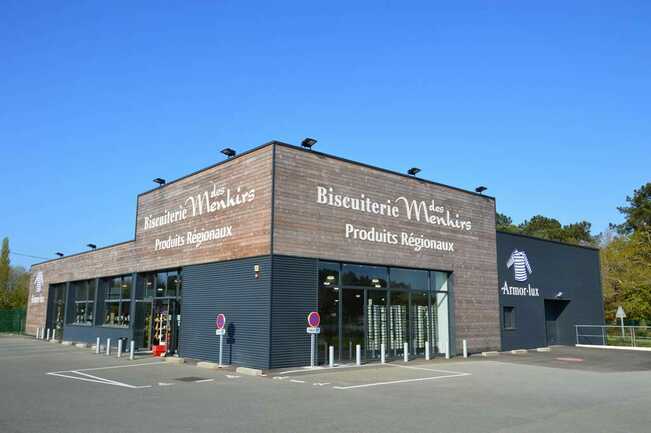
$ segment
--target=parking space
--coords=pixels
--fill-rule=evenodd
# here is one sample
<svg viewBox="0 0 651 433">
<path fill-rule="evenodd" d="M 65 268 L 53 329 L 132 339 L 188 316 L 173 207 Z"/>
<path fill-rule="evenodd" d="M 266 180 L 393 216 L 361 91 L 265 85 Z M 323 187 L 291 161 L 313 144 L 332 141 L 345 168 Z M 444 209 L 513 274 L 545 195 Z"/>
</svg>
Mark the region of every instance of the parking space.
<svg viewBox="0 0 651 433">
<path fill-rule="evenodd" d="M 651 354 L 607 353 L 556 347 L 547 353 L 529 352 L 525 355 L 500 355 L 494 358 L 484 358 L 399 362 L 328 369 L 289 369 L 269 371 L 265 377 L 242 376 L 231 369 L 210 370 L 187 364 L 175 364 L 149 356 L 140 356 L 135 361 L 97 354 L 90 350 L 18 337 L 0 337 L 0 387 L 11 392 L 11 398 L 0 399 L 0 432 L 98 432 L 225 431 L 232 433 L 259 431 L 282 432 L 297 431 L 309 424 L 311 432 L 402 432 L 407 431 L 486 432 L 545 432 L 551 430 L 565 432 L 647 432 L 651 419 L 646 409 L 651 403 L 651 374 L 640 369 L 651 360 Z M 618 368 L 608 367 L 616 360 Z"/>
</svg>

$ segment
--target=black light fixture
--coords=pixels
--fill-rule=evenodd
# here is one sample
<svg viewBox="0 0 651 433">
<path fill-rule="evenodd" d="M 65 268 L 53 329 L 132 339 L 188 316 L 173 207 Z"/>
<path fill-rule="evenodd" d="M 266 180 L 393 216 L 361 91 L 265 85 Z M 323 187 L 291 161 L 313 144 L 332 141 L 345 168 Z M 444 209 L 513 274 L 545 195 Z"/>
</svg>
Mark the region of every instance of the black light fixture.
<svg viewBox="0 0 651 433">
<path fill-rule="evenodd" d="M 479 186 L 474 190 L 478 193 L 481 194 L 488 189 L 484 186 Z"/>
<path fill-rule="evenodd" d="M 159 186 L 162 186 L 166 184 L 166 180 L 161 178 L 156 178 L 152 180 L 154 181 L 152 182 L 159 184 Z"/>
<path fill-rule="evenodd" d="M 230 148 L 226 148 L 222 150 L 220 152 L 229 158 L 231 158 L 236 155 L 236 151 Z"/>
<path fill-rule="evenodd" d="M 94 250 L 97 248 L 96 244 L 89 243 L 88 245 L 87 243 L 87 247 L 88 247 Z"/>
<path fill-rule="evenodd" d="M 317 144 L 317 140 L 313 138 L 308 138 L 310 137 L 306 138 L 301 142 L 301 145 L 306 148 L 311 149 L 313 145 Z"/>
<path fill-rule="evenodd" d="M 64 255 L 64 254 L 60 252 L 56 252 L 55 254 L 60 257 L 63 257 Z"/>
<path fill-rule="evenodd" d="M 422 170 L 416 167 L 412 167 L 407 171 L 409 175 L 415 176 Z"/>
</svg>

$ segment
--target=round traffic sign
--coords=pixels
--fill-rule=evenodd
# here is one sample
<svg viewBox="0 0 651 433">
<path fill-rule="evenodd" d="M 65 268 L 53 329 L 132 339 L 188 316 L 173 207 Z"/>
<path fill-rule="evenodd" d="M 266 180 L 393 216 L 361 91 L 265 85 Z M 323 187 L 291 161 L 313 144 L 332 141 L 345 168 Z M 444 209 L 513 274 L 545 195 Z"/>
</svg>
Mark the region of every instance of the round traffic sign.
<svg viewBox="0 0 651 433">
<path fill-rule="evenodd" d="M 225 325 L 226 319 L 224 314 L 221 313 L 217 315 L 216 320 L 216 325 L 217 329 L 223 329 Z"/>
<path fill-rule="evenodd" d="M 319 326 L 320 322 L 320 316 L 318 312 L 314 311 L 309 313 L 307 317 L 308 325 L 311 327 L 315 328 Z"/>
</svg>

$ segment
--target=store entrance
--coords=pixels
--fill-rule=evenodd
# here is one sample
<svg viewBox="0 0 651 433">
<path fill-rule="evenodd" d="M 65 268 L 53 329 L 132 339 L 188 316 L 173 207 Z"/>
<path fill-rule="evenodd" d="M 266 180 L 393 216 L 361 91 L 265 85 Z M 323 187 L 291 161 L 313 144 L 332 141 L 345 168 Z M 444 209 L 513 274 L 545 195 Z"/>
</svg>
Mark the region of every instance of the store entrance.
<svg viewBox="0 0 651 433">
<path fill-rule="evenodd" d="M 566 306 L 568 302 L 567 301 L 551 300 L 544 300 L 547 347 L 548 346 L 561 344 L 561 336 L 559 332 L 558 320 Z"/>
<path fill-rule="evenodd" d="M 153 301 L 151 338 L 152 350 L 172 354 L 176 353 L 178 345 L 178 332 L 180 325 L 180 303 L 174 299 L 157 299 Z"/>
</svg>

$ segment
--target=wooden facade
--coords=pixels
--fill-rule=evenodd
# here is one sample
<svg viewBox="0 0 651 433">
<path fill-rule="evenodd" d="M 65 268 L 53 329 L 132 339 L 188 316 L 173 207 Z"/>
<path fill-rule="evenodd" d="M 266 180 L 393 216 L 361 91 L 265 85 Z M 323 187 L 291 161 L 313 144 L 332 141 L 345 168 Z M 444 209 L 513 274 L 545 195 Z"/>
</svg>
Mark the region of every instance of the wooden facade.
<svg viewBox="0 0 651 433">
<path fill-rule="evenodd" d="M 467 339 L 470 350 L 499 348 L 500 340 L 496 261 L 495 202 L 493 198 L 433 183 L 276 142 L 272 142 L 247 153 L 140 195 L 138 201 L 135 239 L 121 244 L 34 265 L 32 269 L 34 276 L 41 271 L 43 294 L 47 298 L 47 286 L 55 283 L 267 255 L 280 255 L 445 271 L 453 273 L 454 324 L 456 340 Z M 28 303 L 27 333 L 32 334 L 45 323 L 47 299 L 41 303 Z M 34 278 L 29 297 L 35 295 L 36 286 Z"/>
</svg>

